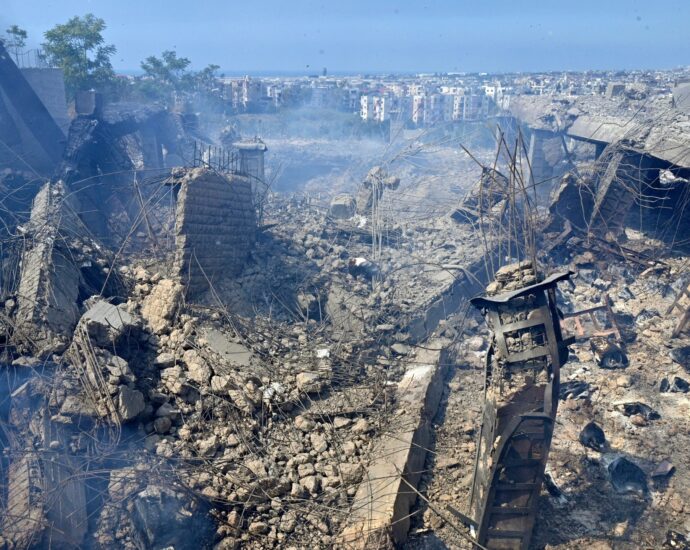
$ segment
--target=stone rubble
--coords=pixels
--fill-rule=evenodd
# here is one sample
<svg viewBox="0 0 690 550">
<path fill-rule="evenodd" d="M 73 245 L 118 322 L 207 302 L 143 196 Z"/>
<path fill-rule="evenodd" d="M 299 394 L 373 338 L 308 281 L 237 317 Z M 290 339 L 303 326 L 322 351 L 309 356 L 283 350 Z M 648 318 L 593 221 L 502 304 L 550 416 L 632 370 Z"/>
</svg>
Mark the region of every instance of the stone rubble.
<svg viewBox="0 0 690 550">
<path fill-rule="evenodd" d="M 602 538 L 613 537 L 625 548 L 655 547 L 683 538 L 690 528 L 689 423 L 690 340 L 686 332 L 673 339 L 680 315 L 669 308 L 685 285 L 685 256 L 655 253 L 667 246 L 632 230 L 624 232 L 626 262 L 612 242 L 591 241 L 576 229 L 561 241 L 552 236 L 566 231 L 567 205 L 538 213 L 545 229 L 536 249 L 549 252 L 526 262 L 487 249 L 471 215 L 458 225 L 456 211 L 422 220 L 374 212 L 402 186 L 392 168 L 372 168 L 356 195 L 339 195 L 321 205 L 279 195 L 268 200 L 262 227 L 257 226 L 247 182 L 241 177 L 227 179 L 204 168 L 176 169 L 163 178 L 179 203 L 165 215 L 176 222 L 175 244 L 158 255 L 127 249 L 118 257 L 92 239 L 79 238 L 50 247 L 38 218 L 71 224 L 61 183 L 50 183 L 37 193 L 22 262 L 23 281 L 16 294 L 3 299 L 3 313 L 17 325 L 6 368 L 15 378 L 7 384 L 13 428 L 12 452 L 0 460 L 0 471 L 12 477 L 10 487 L 22 486 L 24 472 L 59 472 L 65 490 L 51 494 L 37 482 L 19 493 L 22 506 L 52 520 L 51 496 L 74 503 L 97 501 L 89 532 L 76 530 L 79 545 L 96 548 L 336 548 L 352 516 L 354 501 L 382 440 L 392 440 L 405 417 L 396 385 L 415 370 L 414 360 L 432 339 L 443 338 L 458 360 L 447 366 L 443 401 L 428 431 L 435 434 L 421 472 L 420 492 L 437 508 L 452 506 L 465 514 L 479 429 L 484 364 L 490 337 L 479 316 L 464 309 L 490 260 L 514 266 L 499 268 L 486 293 L 495 295 L 534 283 L 541 274 L 567 268 L 573 272 L 572 285 L 558 289 L 564 315 L 601 305 L 604 293 L 610 298 L 622 339 L 596 335 L 574 339 L 571 362 L 563 369 L 558 418 L 548 467 L 550 495 L 542 494 L 535 537 L 538 548 L 595 548 Z M 411 512 L 412 536 L 403 548 L 430 548 L 433 537 L 449 547 L 470 548 L 449 522 L 419 501 Z M 463 204 L 497 223 L 504 218 L 506 176 L 484 169 L 480 178 L 499 182 L 488 198 L 470 193 Z M 565 180 L 556 201 L 571 201 L 575 183 Z M 0 547 L 22 542 L 4 526 Z M 13 459 L 18 452 L 37 456 L 35 464 Z M 52 530 L 39 521 L 42 537 Z"/>
</svg>

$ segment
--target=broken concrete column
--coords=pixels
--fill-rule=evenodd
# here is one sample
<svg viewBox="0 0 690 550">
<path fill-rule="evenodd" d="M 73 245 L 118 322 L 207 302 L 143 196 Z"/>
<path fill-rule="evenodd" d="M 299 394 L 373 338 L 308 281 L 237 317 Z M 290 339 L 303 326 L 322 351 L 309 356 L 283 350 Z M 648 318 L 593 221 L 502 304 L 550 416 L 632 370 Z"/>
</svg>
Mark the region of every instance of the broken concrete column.
<svg viewBox="0 0 690 550">
<path fill-rule="evenodd" d="M 376 166 L 370 170 L 362 183 L 357 195 L 356 202 L 357 214 L 370 216 L 375 205 L 382 197 L 385 189 L 395 190 L 399 187 L 400 181 L 399 177 L 390 176 L 386 170 L 381 166 Z"/>
<path fill-rule="evenodd" d="M 431 441 L 432 421 L 436 414 L 443 391 L 443 380 L 446 369 L 452 362 L 447 340 L 435 339 L 428 342 L 409 363 L 407 371 L 397 386 L 396 394 L 397 410 L 392 416 L 395 420 L 376 445 L 373 460 L 368 466 L 354 498 L 348 523 L 338 539 L 339 547 L 350 549 L 387 548 L 391 543 L 400 544 L 406 540 L 410 524 L 410 511 L 418 496 L 411 487 L 416 488 L 423 470 L 427 452 Z"/>
<path fill-rule="evenodd" d="M 35 354 L 42 355 L 63 351 L 69 343 L 72 332 L 79 318 L 78 301 L 80 273 L 63 236 L 73 230 L 76 220 L 65 202 L 65 191 L 61 182 L 45 184 L 34 199 L 30 221 L 25 229 L 27 237 L 23 254 L 18 297 L 18 310 L 16 319 L 20 334 Z"/>
<path fill-rule="evenodd" d="M 212 284 L 229 277 L 238 275 L 242 270 L 255 241 L 256 229 L 256 217 L 253 205 L 251 182 L 249 178 L 237 175 L 228 177 L 203 167 L 189 170 L 180 169 L 173 172 L 171 183 L 179 187 L 176 215 L 176 244 L 175 269 L 189 296 L 195 296 L 209 289 Z"/>
<path fill-rule="evenodd" d="M 536 129 L 531 132 L 529 145 L 528 158 L 532 181 L 537 183 L 545 181 L 552 177 L 553 173 L 553 169 L 547 161 L 544 146 L 546 140 L 553 137 L 553 133 Z"/>
</svg>

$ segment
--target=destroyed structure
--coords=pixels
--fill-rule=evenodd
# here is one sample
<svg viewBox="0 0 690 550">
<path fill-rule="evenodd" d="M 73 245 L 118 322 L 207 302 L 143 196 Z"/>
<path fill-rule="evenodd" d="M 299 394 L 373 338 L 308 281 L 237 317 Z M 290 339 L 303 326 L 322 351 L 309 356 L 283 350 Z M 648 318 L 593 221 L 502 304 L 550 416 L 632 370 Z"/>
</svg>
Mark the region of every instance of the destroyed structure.
<svg viewBox="0 0 690 550">
<path fill-rule="evenodd" d="M 463 179 L 458 201 L 436 201 L 437 210 L 419 213 L 419 192 L 436 195 L 444 181 L 425 187 L 397 162 L 371 162 L 357 177 L 357 188 L 324 190 L 324 197 L 271 193 L 264 161 L 267 144 L 225 132 L 225 148 L 215 144 L 195 116 L 154 105 L 103 103 L 93 92 L 81 94 L 67 133 L 0 47 L 0 121 L 3 141 L 22 154 L 3 158 L 0 262 L 0 369 L 0 549 L 65 548 L 428 548 L 435 544 L 459 548 L 686 548 L 690 519 L 689 431 L 690 315 L 687 256 L 688 116 L 672 108 L 660 118 L 652 115 L 628 134 L 594 132 L 595 114 L 583 121 L 585 105 L 514 106 L 499 122 L 495 149 L 473 157 L 473 177 Z M 675 131 L 663 140 L 655 125 L 668 122 Z M 32 173 L 20 159 L 31 158 L 41 169 Z"/>
<path fill-rule="evenodd" d="M 485 297 L 473 298 L 472 303 L 484 311 L 492 336 L 486 358 L 485 401 L 469 507 L 477 524 L 477 541 L 486 547 L 525 549 L 529 546 L 557 411 L 561 368 L 567 358 L 566 342 L 562 338 L 555 294 L 556 283 L 568 278 L 569 273 L 552 275 L 543 282 L 536 266 L 528 262 L 506 266 L 497 271 Z"/>
</svg>

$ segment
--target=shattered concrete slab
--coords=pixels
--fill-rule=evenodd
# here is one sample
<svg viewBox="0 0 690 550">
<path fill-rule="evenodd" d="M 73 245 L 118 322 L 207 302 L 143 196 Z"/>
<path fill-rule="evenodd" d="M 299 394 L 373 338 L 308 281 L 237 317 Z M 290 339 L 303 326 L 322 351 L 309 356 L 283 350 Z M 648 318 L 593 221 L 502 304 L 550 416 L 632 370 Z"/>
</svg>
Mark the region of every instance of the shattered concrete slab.
<svg viewBox="0 0 690 550">
<path fill-rule="evenodd" d="M 386 539 L 398 544 L 406 541 L 410 520 L 410 510 L 417 497 L 415 490 L 423 468 L 430 439 L 431 421 L 436 414 L 442 391 L 442 382 L 447 366 L 452 363 L 451 355 L 446 348 L 449 342 L 438 339 L 426 341 L 425 349 L 420 349 L 410 362 L 404 375 L 398 383 L 396 393 L 397 411 L 393 413 L 394 420 L 387 431 L 376 444 L 372 454 L 373 459 L 368 465 L 362 481 L 354 497 L 348 522 L 338 541 L 346 548 L 368 548 L 372 546 L 385 546 Z"/>
<path fill-rule="evenodd" d="M 104 300 L 98 300 L 92 304 L 82 317 L 81 320 L 85 325 L 89 335 L 94 344 L 100 347 L 117 346 L 120 340 L 129 332 L 133 331 L 138 324 L 138 320 L 123 307 L 114 305 Z"/>
</svg>

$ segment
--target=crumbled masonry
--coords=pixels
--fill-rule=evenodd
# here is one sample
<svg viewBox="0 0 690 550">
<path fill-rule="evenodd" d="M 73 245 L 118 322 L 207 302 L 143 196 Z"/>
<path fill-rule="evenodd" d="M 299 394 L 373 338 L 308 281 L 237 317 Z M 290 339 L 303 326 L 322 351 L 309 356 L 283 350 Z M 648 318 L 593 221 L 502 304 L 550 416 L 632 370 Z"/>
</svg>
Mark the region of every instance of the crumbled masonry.
<svg viewBox="0 0 690 550">
<path fill-rule="evenodd" d="M 686 548 L 690 526 L 690 296 L 687 190 L 690 171 L 685 155 L 665 155 L 659 124 L 669 124 L 669 139 L 678 142 L 688 116 L 674 107 L 654 118 L 663 97 L 642 106 L 635 98 L 519 96 L 494 118 L 425 134 L 400 127 L 404 141 L 379 144 L 340 133 L 330 138 L 328 121 L 319 119 L 320 134 L 308 138 L 271 113 L 225 117 L 155 104 L 104 103 L 87 90 L 93 109 L 80 106 L 57 158 L 39 175 L 18 165 L 0 169 L 0 279 L 0 550 L 97 549 L 369 549 L 488 548 L 493 550 Z M 649 127 L 621 136 L 615 126 L 632 108 Z M 7 127 L 2 135 L 19 140 L 19 129 Z M 261 140 L 245 138 L 266 125 Z"/>
<path fill-rule="evenodd" d="M 175 269 L 178 273 L 177 277 L 185 283 L 189 295 L 197 295 L 210 287 L 216 280 L 241 273 L 255 239 L 256 227 L 255 214 L 252 202 L 252 188 L 250 179 L 240 176 L 226 177 L 208 169 L 201 168 L 188 172 L 181 169 L 172 170 L 170 185 L 179 186 L 175 219 L 176 237 Z"/>
</svg>

